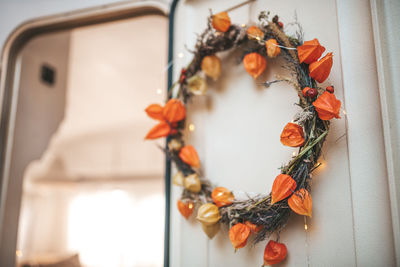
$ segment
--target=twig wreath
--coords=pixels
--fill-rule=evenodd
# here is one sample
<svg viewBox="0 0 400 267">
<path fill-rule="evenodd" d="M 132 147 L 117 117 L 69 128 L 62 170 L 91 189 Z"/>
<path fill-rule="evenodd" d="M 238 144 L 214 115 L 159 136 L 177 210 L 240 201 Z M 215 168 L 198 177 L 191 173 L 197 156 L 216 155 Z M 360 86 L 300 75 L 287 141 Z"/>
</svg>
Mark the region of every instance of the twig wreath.
<svg viewBox="0 0 400 267">
<path fill-rule="evenodd" d="M 211 239 L 218 232 L 221 223 L 229 226 L 229 238 L 235 250 L 244 247 L 250 234 L 255 234 L 254 243 L 263 241 L 273 233 L 277 233 L 277 239 L 268 241 L 264 253 L 264 265 L 270 265 L 278 263 L 285 259 L 287 252 L 286 246 L 279 242 L 279 233 L 286 224 L 292 211 L 298 214 L 311 217 L 312 213 L 312 199 L 310 193 L 312 171 L 319 166 L 318 160 L 324 142 L 329 130 L 329 119 L 339 118 L 341 102 L 335 98 L 333 85 L 323 89 L 317 84 L 326 81 L 333 63 L 331 52 L 320 59 L 325 49 L 317 39 L 303 42 L 303 32 L 301 26 L 296 22 L 297 30 L 295 36 L 285 34 L 283 25 L 276 15 L 269 21 L 269 12 L 260 12 L 258 26 L 233 25 L 226 11 L 208 17 L 208 27 L 198 38 L 193 52 L 194 56 L 187 68 L 182 69 L 180 78 L 170 90 L 169 101 L 163 106 L 154 103 L 146 108 L 147 115 L 160 122 L 147 133 L 146 139 L 154 139 L 162 137 L 168 137 L 165 151 L 170 160 L 175 164 L 178 171 L 173 178 L 173 183 L 183 187 L 183 193 L 177 204 L 180 212 L 187 220 L 197 207 L 197 220 L 201 222 L 204 231 Z M 280 78 L 262 83 L 267 87 L 276 82 L 287 82 L 295 88 L 299 97 L 298 105 L 303 109 L 283 129 L 280 140 L 283 145 L 299 148 L 298 154 L 280 169 L 280 174 L 275 178 L 270 195 L 261 195 L 243 200 L 237 200 L 231 191 L 223 187 L 213 187 L 209 180 L 199 175 L 200 162 L 195 147 L 184 144 L 184 133 L 187 102 L 193 97 L 206 94 L 207 84 L 204 75 L 215 80 L 221 75 L 221 61 L 216 53 L 240 48 L 243 52 L 242 62 L 247 72 L 255 79 L 266 69 L 267 57 L 272 58 L 282 56 L 287 64 L 283 66 L 291 72 L 292 78 Z"/>
</svg>

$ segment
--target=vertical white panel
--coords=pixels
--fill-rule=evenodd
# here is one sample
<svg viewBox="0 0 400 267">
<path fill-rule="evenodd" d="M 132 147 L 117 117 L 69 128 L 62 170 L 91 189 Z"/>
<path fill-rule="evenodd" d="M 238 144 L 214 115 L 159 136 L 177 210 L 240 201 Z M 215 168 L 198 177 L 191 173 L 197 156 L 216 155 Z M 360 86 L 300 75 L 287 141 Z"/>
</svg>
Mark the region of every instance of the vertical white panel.
<svg viewBox="0 0 400 267">
<path fill-rule="evenodd" d="M 365 0 L 349 1 L 337 0 L 338 7 L 340 38 L 343 62 L 343 74 L 345 90 L 346 108 L 348 112 L 348 135 L 353 203 L 354 207 L 355 239 L 357 254 L 357 262 L 359 266 L 394 266 L 395 262 L 393 236 L 391 220 L 389 195 L 382 127 L 377 75 L 373 37 L 370 6 Z"/>
<path fill-rule="evenodd" d="M 381 103 L 382 120 L 384 133 L 387 167 L 389 176 L 388 183 L 390 194 L 393 230 L 397 263 L 400 263 L 400 165 L 398 164 L 400 161 L 400 78 L 398 74 L 400 70 L 400 40 L 398 37 L 400 33 L 400 28 L 398 27 L 400 15 L 400 1 L 395 0 L 387 1 L 372 0 L 371 5 L 372 21 L 374 32 L 374 38 L 379 84 L 379 92 Z"/>
</svg>

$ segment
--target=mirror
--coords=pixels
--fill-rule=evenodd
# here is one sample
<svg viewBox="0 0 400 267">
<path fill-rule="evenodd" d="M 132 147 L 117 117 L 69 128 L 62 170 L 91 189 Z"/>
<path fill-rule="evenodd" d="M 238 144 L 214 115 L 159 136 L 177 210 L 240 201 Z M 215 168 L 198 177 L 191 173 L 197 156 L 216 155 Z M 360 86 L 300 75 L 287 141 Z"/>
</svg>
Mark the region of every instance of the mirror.
<svg viewBox="0 0 400 267">
<path fill-rule="evenodd" d="M 150 102 L 163 102 L 166 92 L 168 20 L 164 15 L 147 15 L 39 35 L 28 42 L 18 56 L 18 97 L 10 173 L 10 178 L 23 176 L 22 204 L 20 210 L 16 256 L 18 266 L 88 266 L 92 267 L 113 266 L 161 266 L 163 262 L 165 198 L 164 187 L 165 158 L 154 142 L 143 142 L 146 133 L 155 123 L 146 117 L 144 110 Z"/>
</svg>

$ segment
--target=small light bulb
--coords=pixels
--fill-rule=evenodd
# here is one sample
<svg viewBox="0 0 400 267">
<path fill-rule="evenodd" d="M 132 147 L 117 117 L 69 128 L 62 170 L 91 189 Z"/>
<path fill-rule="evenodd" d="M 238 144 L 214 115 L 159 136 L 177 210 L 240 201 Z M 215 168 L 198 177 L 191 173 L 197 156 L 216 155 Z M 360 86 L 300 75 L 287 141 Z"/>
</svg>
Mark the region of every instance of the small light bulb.
<svg viewBox="0 0 400 267">
<path fill-rule="evenodd" d="M 296 152 L 294 151 L 292 154 L 293 157 L 296 156 Z"/>
<path fill-rule="evenodd" d="M 246 24 L 242 24 L 241 27 L 245 28 L 246 26 Z"/>
<path fill-rule="evenodd" d="M 193 124 L 189 124 L 189 128 L 188 126 L 190 132 L 191 130 L 193 132 L 195 129 L 195 125 Z"/>
<path fill-rule="evenodd" d="M 322 162 L 318 162 L 318 165 L 317 166 L 319 170 L 320 171 L 324 170 L 326 167 L 326 162 L 324 162 L 324 165 Z"/>
<path fill-rule="evenodd" d="M 306 224 L 305 223 L 304 228 L 307 232 L 308 228 L 308 225 Z"/>
<path fill-rule="evenodd" d="M 156 91 L 157 94 L 162 94 L 162 89 L 160 88 L 159 87 Z"/>
<path fill-rule="evenodd" d="M 191 210 L 193 208 L 193 204 L 191 203 L 190 202 L 188 206 Z"/>
<path fill-rule="evenodd" d="M 343 108 L 343 114 L 346 115 L 347 115 L 346 109 L 345 111 Z"/>
<path fill-rule="evenodd" d="M 256 40 L 260 41 L 261 39 L 261 38 L 257 36 L 256 39 Z"/>
<path fill-rule="evenodd" d="M 16 255 L 17 257 L 21 257 L 22 255 L 22 251 L 20 250 L 16 250 Z"/>
<path fill-rule="evenodd" d="M 182 52 L 178 53 L 178 57 L 181 58 L 185 57 L 184 56 L 184 54 L 185 53 Z"/>
</svg>

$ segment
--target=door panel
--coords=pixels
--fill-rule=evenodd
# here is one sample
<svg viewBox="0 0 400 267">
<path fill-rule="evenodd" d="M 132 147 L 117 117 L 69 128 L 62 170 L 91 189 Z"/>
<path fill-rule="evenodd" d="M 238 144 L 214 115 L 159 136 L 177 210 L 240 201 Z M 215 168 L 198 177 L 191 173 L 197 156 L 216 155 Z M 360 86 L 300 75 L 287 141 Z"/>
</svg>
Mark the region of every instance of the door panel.
<svg viewBox="0 0 400 267">
<path fill-rule="evenodd" d="M 269 193 L 274 179 L 279 172 L 278 168 L 289 160 L 294 149 L 283 147 L 279 141 L 280 134 L 285 124 L 292 119 L 298 109 L 293 105 L 297 100 L 296 92 L 286 84 L 277 83 L 267 89 L 254 82 L 238 61 L 239 55 L 234 53 L 222 53 L 222 77 L 216 82 L 209 82 L 209 96 L 195 98 L 190 108 L 187 124 L 193 123 L 196 131 L 188 133 L 188 143 L 193 144 L 199 153 L 204 175 L 217 185 L 226 187 L 233 190 L 235 195 L 245 195 L 244 192 L 257 193 Z M 342 114 L 342 119 L 333 121 L 321 158 L 322 166 L 314 172 L 312 192 L 313 198 L 313 219 L 307 219 L 308 232 L 304 228 L 304 217 L 292 215 L 286 228 L 282 231 L 280 240 L 288 246 L 289 255 L 284 266 L 357 266 L 357 241 L 354 230 L 352 190 L 352 181 L 347 140 L 348 132 L 347 128 L 348 118 Z M 323 85 L 334 85 L 336 94 L 345 106 L 345 88 L 343 87 L 339 29 L 338 24 L 337 3 L 333 0 L 319 1 L 315 0 L 301 1 L 258 1 L 230 12 L 231 22 L 237 24 L 255 24 L 260 11 L 264 10 L 271 11 L 271 15 L 278 14 L 285 26 L 294 21 L 295 11 L 305 33 L 305 40 L 316 38 L 334 55 L 334 64 L 329 78 Z M 171 266 L 261 266 L 265 242 L 241 249 L 235 253 L 228 239 L 228 229 L 222 228 L 214 240 L 210 240 L 202 233 L 201 226 L 192 219 L 188 222 L 181 218 L 176 209 L 172 208 L 171 234 Z M 206 26 L 206 20 L 210 7 L 215 14 L 243 1 L 193 1 L 180 1 L 175 19 L 174 52 L 174 69 L 176 78 L 180 70 L 191 61 L 191 53 L 185 50 L 186 46 L 190 49 L 195 45 L 196 37 Z M 278 59 L 268 59 L 267 71 L 259 81 L 272 80 L 276 74 L 288 76 L 281 68 L 283 62 Z M 175 203 L 181 192 L 180 188 L 174 187 L 171 202 Z M 389 251 L 387 261 L 388 266 L 393 266 L 393 255 Z M 363 244 L 376 240 L 376 236 L 362 240 Z M 385 223 L 391 214 L 385 214 Z M 179 53 L 184 53 L 184 58 L 179 57 Z"/>
</svg>

